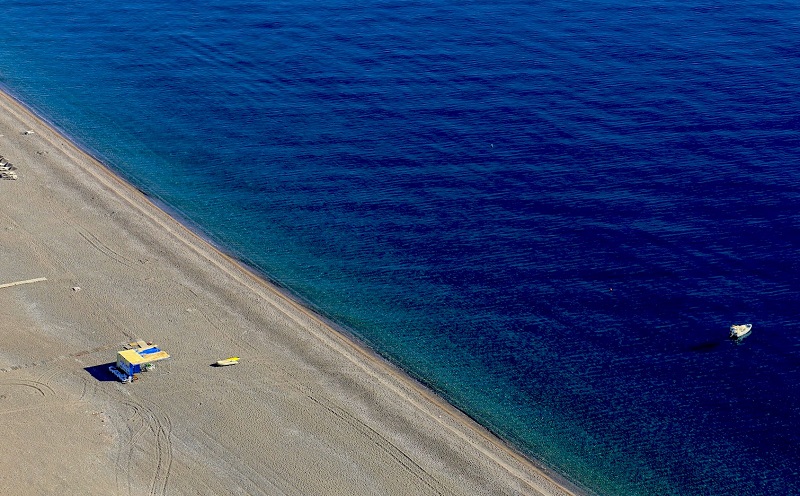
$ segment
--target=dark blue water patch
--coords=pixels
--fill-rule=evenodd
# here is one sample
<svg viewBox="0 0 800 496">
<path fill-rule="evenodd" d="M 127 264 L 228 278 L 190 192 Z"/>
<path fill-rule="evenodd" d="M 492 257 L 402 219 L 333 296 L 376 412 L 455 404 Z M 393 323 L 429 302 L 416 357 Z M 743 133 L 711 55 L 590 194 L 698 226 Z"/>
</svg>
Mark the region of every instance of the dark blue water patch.
<svg viewBox="0 0 800 496">
<path fill-rule="evenodd" d="M 797 325 L 799 174 L 794 164 L 800 155 L 795 104 L 798 99 L 798 8 L 792 4 L 729 4 L 673 2 L 642 6 L 596 1 L 581 4 L 500 2 L 249 2 L 226 0 L 179 2 L 128 1 L 121 4 L 10 1 L 5 7 L 7 35 L 0 50 L 0 82 L 143 190 L 187 218 L 212 239 L 361 338 L 527 454 L 602 494 L 790 494 L 798 492 L 796 418 L 800 361 L 792 330 Z M 755 332 L 737 347 L 726 339 L 729 325 L 752 321 Z"/>
</svg>

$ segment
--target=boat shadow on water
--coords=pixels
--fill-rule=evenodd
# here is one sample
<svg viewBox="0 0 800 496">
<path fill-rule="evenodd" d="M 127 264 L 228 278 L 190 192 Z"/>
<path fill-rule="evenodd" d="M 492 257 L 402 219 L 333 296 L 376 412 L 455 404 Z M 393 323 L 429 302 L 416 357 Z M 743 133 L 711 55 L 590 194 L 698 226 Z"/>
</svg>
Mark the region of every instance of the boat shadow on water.
<svg viewBox="0 0 800 496">
<path fill-rule="evenodd" d="M 690 347 L 689 350 L 691 351 L 700 353 L 713 351 L 726 341 L 720 340 L 718 341 L 709 341 L 698 344 Z"/>
<path fill-rule="evenodd" d="M 714 341 L 708 341 L 697 344 L 689 347 L 689 351 L 700 353 L 706 353 L 714 351 L 722 345 L 726 343 L 730 343 L 737 346 L 742 344 L 744 340 L 747 336 L 737 338 L 731 337 L 727 339 L 722 339 Z"/>
</svg>

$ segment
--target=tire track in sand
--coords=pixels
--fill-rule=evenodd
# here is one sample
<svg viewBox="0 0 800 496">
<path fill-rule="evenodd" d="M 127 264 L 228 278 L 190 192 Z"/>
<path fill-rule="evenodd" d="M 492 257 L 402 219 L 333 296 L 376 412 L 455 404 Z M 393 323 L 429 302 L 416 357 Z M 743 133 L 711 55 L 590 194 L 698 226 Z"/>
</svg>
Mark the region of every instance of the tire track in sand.
<svg viewBox="0 0 800 496">
<path fill-rule="evenodd" d="M 117 457 L 117 472 L 126 475 L 124 486 L 117 476 L 117 493 L 123 492 L 132 493 L 133 482 L 131 478 L 134 473 L 150 473 L 149 484 L 149 496 L 166 496 L 173 462 L 171 435 L 172 427 L 172 422 L 169 416 L 159 412 L 155 407 L 139 402 L 129 400 L 122 403 L 131 409 L 132 415 L 126 420 L 130 426 L 128 430 L 129 439 L 126 446 L 122 446 Z M 135 468 L 137 449 L 146 455 L 151 445 L 153 449 L 153 458 L 143 457 L 144 462 L 152 459 L 152 466 L 144 470 Z"/>
<path fill-rule="evenodd" d="M 453 495 L 440 481 L 387 438 L 361 420 L 335 404 L 316 396 L 306 387 L 298 383 L 294 387 L 303 393 L 309 400 L 358 432 L 385 453 L 428 488 L 435 494 L 442 496 Z"/>
<path fill-rule="evenodd" d="M 98 251 L 116 262 L 131 268 L 135 267 L 135 262 L 117 252 L 95 235 L 93 233 L 76 228 L 82 238 Z"/>
</svg>

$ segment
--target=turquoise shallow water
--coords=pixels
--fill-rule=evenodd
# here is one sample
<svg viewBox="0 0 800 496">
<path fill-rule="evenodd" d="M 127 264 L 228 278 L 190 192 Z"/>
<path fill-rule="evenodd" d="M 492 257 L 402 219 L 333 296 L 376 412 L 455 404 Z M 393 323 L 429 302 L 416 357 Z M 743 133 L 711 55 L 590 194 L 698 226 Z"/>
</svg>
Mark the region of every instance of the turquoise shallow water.
<svg viewBox="0 0 800 496">
<path fill-rule="evenodd" d="M 800 224 L 800 143 L 796 107 L 800 70 L 797 5 L 668 2 L 646 6 L 597 1 L 578 4 L 499 2 L 246 2 L 234 0 L 89 2 L 9 1 L 3 4 L 5 37 L 0 47 L 0 83 L 135 185 L 194 223 L 205 235 L 350 331 L 515 446 L 600 494 L 800 494 L 798 438 L 794 424 L 798 414 L 798 260 L 795 247 Z M 737 347 L 726 341 L 728 325 L 752 321 L 754 334 Z"/>
</svg>

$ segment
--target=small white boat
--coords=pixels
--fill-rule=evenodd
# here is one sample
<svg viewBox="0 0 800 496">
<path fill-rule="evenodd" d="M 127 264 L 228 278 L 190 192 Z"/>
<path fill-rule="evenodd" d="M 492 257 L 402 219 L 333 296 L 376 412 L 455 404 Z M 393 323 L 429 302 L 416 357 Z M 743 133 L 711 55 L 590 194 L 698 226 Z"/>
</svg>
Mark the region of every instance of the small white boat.
<svg viewBox="0 0 800 496">
<path fill-rule="evenodd" d="M 732 325 L 730 328 L 730 334 L 729 336 L 731 339 L 738 340 L 742 339 L 750 334 L 752 329 L 752 324 L 742 324 L 740 325 Z"/>
<path fill-rule="evenodd" d="M 219 360 L 216 362 L 216 366 L 228 366 L 238 364 L 239 360 L 239 357 L 233 356 L 235 357 L 230 357 L 226 359 Z"/>
</svg>

